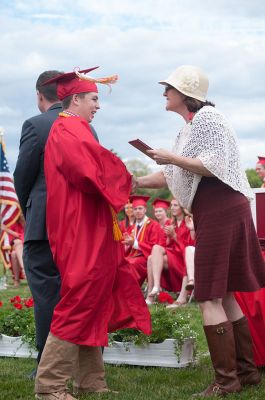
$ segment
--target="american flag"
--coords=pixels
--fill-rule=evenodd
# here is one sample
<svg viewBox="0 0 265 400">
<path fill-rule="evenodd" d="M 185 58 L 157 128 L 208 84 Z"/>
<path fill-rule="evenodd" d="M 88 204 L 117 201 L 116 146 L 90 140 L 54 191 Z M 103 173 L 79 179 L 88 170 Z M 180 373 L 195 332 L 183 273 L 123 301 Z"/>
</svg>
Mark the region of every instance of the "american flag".
<svg viewBox="0 0 265 400">
<path fill-rule="evenodd" d="M 8 164 L 5 153 L 5 148 L 3 140 L 3 135 L 0 131 L 0 220 L 1 224 L 0 231 L 0 257 L 6 269 L 10 267 L 10 259 L 9 254 L 10 246 L 7 233 L 1 228 L 4 226 L 7 228 L 14 224 L 20 216 L 21 212 L 17 196 L 15 190 L 14 186 L 13 179 L 10 173 Z"/>
</svg>

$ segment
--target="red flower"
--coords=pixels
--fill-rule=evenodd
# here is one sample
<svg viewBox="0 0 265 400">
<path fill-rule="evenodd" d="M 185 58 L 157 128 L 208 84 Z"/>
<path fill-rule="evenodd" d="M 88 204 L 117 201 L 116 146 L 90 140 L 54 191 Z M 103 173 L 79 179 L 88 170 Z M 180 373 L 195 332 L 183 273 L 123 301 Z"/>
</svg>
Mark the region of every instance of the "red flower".
<svg viewBox="0 0 265 400">
<path fill-rule="evenodd" d="M 11 304 L 12 303 L 21 303 L 21 297 L 20 296 L 16 296 L 10 299 Z"/>
<path fill-rule="evenodd" d="M 24 303 L 27 308 L 33 307 L 34 304 L 33 299 L 34 298 L 27 298 L 29 299 L 24 299 Z"/>
<path fill-rule="evenodd" d="M 20 303 L 13 303 L 14 307 L 17 309 L 22 309 L 23 307 L 24 306 Z"/>
<path fill-rule="evenodd" d="M 3 302 L 1 300 L 0 302 L 0 307 L 4 306 L 3 305 Z"/>
<path fill-rule="evenodd" d="M 158 301 L 161 303 L 167 303 L 171 304 L 175 301 L 174 300 L 171 295 L 170 295 L 166 292 L 160 292 L 159 296 L 158 297 Z"/>
</svg>

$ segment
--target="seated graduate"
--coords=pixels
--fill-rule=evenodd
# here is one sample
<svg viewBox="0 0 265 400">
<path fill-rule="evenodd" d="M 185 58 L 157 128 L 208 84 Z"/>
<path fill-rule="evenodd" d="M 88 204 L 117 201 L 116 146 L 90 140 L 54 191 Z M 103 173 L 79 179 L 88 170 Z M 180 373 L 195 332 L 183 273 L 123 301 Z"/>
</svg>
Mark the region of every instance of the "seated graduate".
<svg viewBox="0 0 265 400">
<path fill-rule="evenodd" d="M 125 217 L 120 221 L 119 222 L 119 226 L 122 233 L 123 233 L 127 232 L 131 225 L 132 227 L 133 223 L 134 225 L 135 219 L 133 212 L 133 206 L 129 198 L 128 200 L 124 207 L 124 211 Z"/>
<path fill-rule="evenodd" d="M 133 211 L 135 219 L 135 223 L 124 234 L 124 238 L 123 243 L 128 246 L 126 253 L 126 259 L 130 264 L 138 281 L 140 286 L 141 286 L 147 277 L 147 261 L 148 257 L 151 253 L 153 246 L 159 242 L 161 235 L 161 229 L 159 223 L 150 218 L 146 215 L 147 209 L 147 204 L 146 204 L 150 197 L 142 195 L 132 195 L 130 199 L 133 205 Z"/>
<path fill-rule="evenodd" d="M 146 300 L 147 304 L 153 304 L 155 298 L 159 293 L 161 287 L 169 291 L 177 292 L 182 291 L 177 301 L 176 305 L 184 305 L 187 301 L 188 291 L 186 290 L 187 278 L 185 259 L 185 247 L 193 243 L 191 236 L 190 229 L 193 229 L 193 225 L 186 226 L 184 210 L 180 207 L 176 199 L 172 199 L 171 204 L 171 225 L 164 225 L 164 234 L 165 240 L 155 245 L 152 250 L 151 255 L 148 260 L 148 294 Z"/>
</svg>

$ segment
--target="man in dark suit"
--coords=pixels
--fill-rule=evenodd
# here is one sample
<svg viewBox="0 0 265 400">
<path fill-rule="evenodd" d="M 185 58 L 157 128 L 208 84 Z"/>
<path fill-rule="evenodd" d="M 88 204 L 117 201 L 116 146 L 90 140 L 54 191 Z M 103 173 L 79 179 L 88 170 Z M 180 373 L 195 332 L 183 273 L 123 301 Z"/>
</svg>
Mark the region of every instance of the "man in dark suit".
<svg viewBox="0 0 265 400">
<path fill-rule="evenodd" d="M 38 351 L 38 356 L 37 361 L 39 362 L 49 331 L 54 308 L 59 299 L 60 285 L 60 275 L 54 263 L 47 236 L 46 227 L 46 187 L 44 173 L 44 150 L 50 129 L 53 123 L 57 118 L 58 114 L 61 110 L 61 105 L 58 99 L 56 91 L 56 85 L 41 86 L 43 82 L 61 74 L 63 72 L 55 71 L 45 71 L 39 77 L 36 83 L 37 97 L 38 107 L 42 114 L 32 117 L 24 122 L 21 135 L 19 154 L 14 174 L 15 187 L 26 222 L 24 242 L 23 259 L 28 282 L 34 301 L 34 307 L 36 331 L 36 343 Z"/>
</svg>

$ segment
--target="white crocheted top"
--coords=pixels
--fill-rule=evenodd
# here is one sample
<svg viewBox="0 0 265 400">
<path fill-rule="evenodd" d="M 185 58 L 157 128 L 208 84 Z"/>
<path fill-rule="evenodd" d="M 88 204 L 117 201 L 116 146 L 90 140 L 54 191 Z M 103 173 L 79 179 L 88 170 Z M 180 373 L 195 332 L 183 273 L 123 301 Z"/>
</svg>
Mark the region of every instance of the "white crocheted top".
<svg viewBox="0 0 265 400">
<path fill-rule="evenodd" d="M 212 106 L 205 106 L 196 113 L 191 123 L 186 124 L 179 133 L 172 151 L 174 154 L 199 159 L 207 169 L 219 179 L 231 187 L 235 190 L 240 192 L 248 198 L 252 199 L 252 193 L 245 173 L 241 165 L 237 140 L 234 131 L 222 113 Z M 197 188 L 202 176 L 176 166 L 169 164 L 164 167 L 163 172 L 170 190 L 182 206 L 190 210 Z"/>
</svg>

